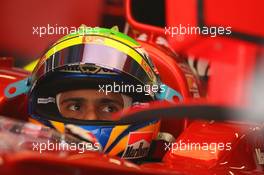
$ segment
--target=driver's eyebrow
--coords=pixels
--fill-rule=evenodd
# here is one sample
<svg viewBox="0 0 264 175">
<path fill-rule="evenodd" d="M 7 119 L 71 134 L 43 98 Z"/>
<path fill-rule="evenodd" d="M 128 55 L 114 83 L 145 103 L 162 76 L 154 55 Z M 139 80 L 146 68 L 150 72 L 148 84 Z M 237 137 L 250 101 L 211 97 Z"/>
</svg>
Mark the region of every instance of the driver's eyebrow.
<svg viewBox="0 0 264 175">
<path fill-rule="evenodd" d="M 101 98 L 103 99 L 99 99 L 98 102 L 105 104 L 115 103 L 121 106 L 124 106 L 122 105 L 124 104 L 119 101 L 114 99 L 106 98 Z"/>
<path fill-rule="evenodd" d="M 61 104 L 62 104 L 69 102 L 76 102 L 81 103 L 85 101 L 85 98 L 78 97 L 75 97 L 71 98 L 67 98 L 63 100 L 62 100 Z"/>
</svg>

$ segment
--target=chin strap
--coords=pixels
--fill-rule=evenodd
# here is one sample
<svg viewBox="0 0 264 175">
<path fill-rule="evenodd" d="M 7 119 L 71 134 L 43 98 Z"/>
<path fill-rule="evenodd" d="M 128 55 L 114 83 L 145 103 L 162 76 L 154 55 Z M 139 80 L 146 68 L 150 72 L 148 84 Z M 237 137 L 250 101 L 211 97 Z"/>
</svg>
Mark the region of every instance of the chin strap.
<svg viewBox="0 0 264 175">
<path fill-rule="evenodd" d="M 25 94 L 29 91 L 30 87 L 31 87 L 29 81 L 30 83 L 30 77 L 27 78 L 16 82 L 15 82 L 11 84 L 10 84 L 5 88 L 4 93 L 7 98 L 12 98 L 18 96 L 22 94 Z"/>
<path fill-rule="evenodd" d="M 178 101 L 183 101 L 183 98 L 181 94 L 175 90 L 168 86 L 164 84 L 160 85 L 162 86 L 162 88 L 161 92 L 156 95 L 158 96 L 156 96 L 158 100 L 164 100 L 173 101 L 174 97 L 176 97 L 180 100 Z"/>
</svg>

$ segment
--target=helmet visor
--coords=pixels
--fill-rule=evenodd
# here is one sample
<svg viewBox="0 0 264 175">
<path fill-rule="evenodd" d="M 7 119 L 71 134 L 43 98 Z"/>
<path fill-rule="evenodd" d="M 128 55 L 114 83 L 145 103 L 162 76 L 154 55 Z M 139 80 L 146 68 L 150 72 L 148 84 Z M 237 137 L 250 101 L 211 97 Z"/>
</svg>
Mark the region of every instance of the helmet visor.
<svg viewBox="0 0 264 175">
<path fill-rule="evenodd" d="M 104 44 L 96 43 L 83 43 L 75 45 L 70 46 L 60 50 L 60 47 L 55 45 L 53 48 L 51 48 L 39 63 L 33 73 L 33 81 L 39 78 L 44 75 L 48 72 L 61 68 L 61 71 L 74 72 L 79 72 L 91 74 L 105 73 L 108 70 L 119 73 L 124 73 L 136 79 L 143 84 L 156 84 L 156 78 L 154 72 L 151 67 L 142 55 L 138 53 L 135 49 L 114 40 L 105 38 Z M 102 68 L 99 69 L 92 69 L 86 64 L 92 64 Z M 74 67 L 71 65 L 77 65 Z"/>
</svg>

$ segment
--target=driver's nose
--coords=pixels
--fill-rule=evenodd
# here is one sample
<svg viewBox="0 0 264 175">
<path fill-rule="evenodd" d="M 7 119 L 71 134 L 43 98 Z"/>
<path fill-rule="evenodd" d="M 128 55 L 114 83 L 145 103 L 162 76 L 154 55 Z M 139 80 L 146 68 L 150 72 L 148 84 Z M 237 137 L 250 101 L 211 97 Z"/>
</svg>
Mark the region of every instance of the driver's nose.
<svg viewBox="0 0 264 175">
<path fill-rule="evenodd" d="M 89 105 L 88 107 L 87 105 L 87 109 L 85 115 L 83 119 L 86 120 L 98 120 L 98 116 L 96 115 L 95 108 L 93 105 Z"/>
</svg>

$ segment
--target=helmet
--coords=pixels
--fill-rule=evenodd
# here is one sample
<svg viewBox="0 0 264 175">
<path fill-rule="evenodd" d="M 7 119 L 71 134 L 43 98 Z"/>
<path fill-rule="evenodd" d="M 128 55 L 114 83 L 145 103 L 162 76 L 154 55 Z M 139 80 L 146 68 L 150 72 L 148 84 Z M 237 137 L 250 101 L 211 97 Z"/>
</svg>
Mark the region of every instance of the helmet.
<svg viewBox="0 0 264 175">
<path fill-rule="evenodd" d="M 63 115 L 60 108 L 58 100 L 61 93 L 78 89 L 94 89 L 105 93 L 112 92 L 121 94 L 123 101 L 125 107 L 155 100 L 160 98 L 164 98 L 164 93 L 168 95 L 168 89 L 178 96 L 179 94 L 161 83 L 156 69 L 152 63 L 144 49 L 134 40 L 126 35 L 119 32 L 114 28 L 110 29 L 100 28 L 89 28 L 85 26 L 81 26 L 78 30 L 64 37 L 51 46 L 48 50 L 42 57 L 33 71 L 31 77 L 25 80 L 12 85 L 18 88 L 17 94 L 24 92 L 28 92 L 29 113 L 33 120 L 56 129 L 61 132 L 68 132 L 86 141 L 93 143 L 95 147 L 110 155 L 117 155 L 126 159 L 138 159 L 146 157 L 152 140 L 156 138 L 159 130 L 159 120 L 153 120 L 142 123 L 125 124 L 117 124 L 113 119 L 101 120 L 85 120 L 68 118 Z M 19 92 L 22 88 L 23 84 L 27 86 L 26 90 Z M 10 95 L 6 89 L 6 96 Z"/>
</svg>

